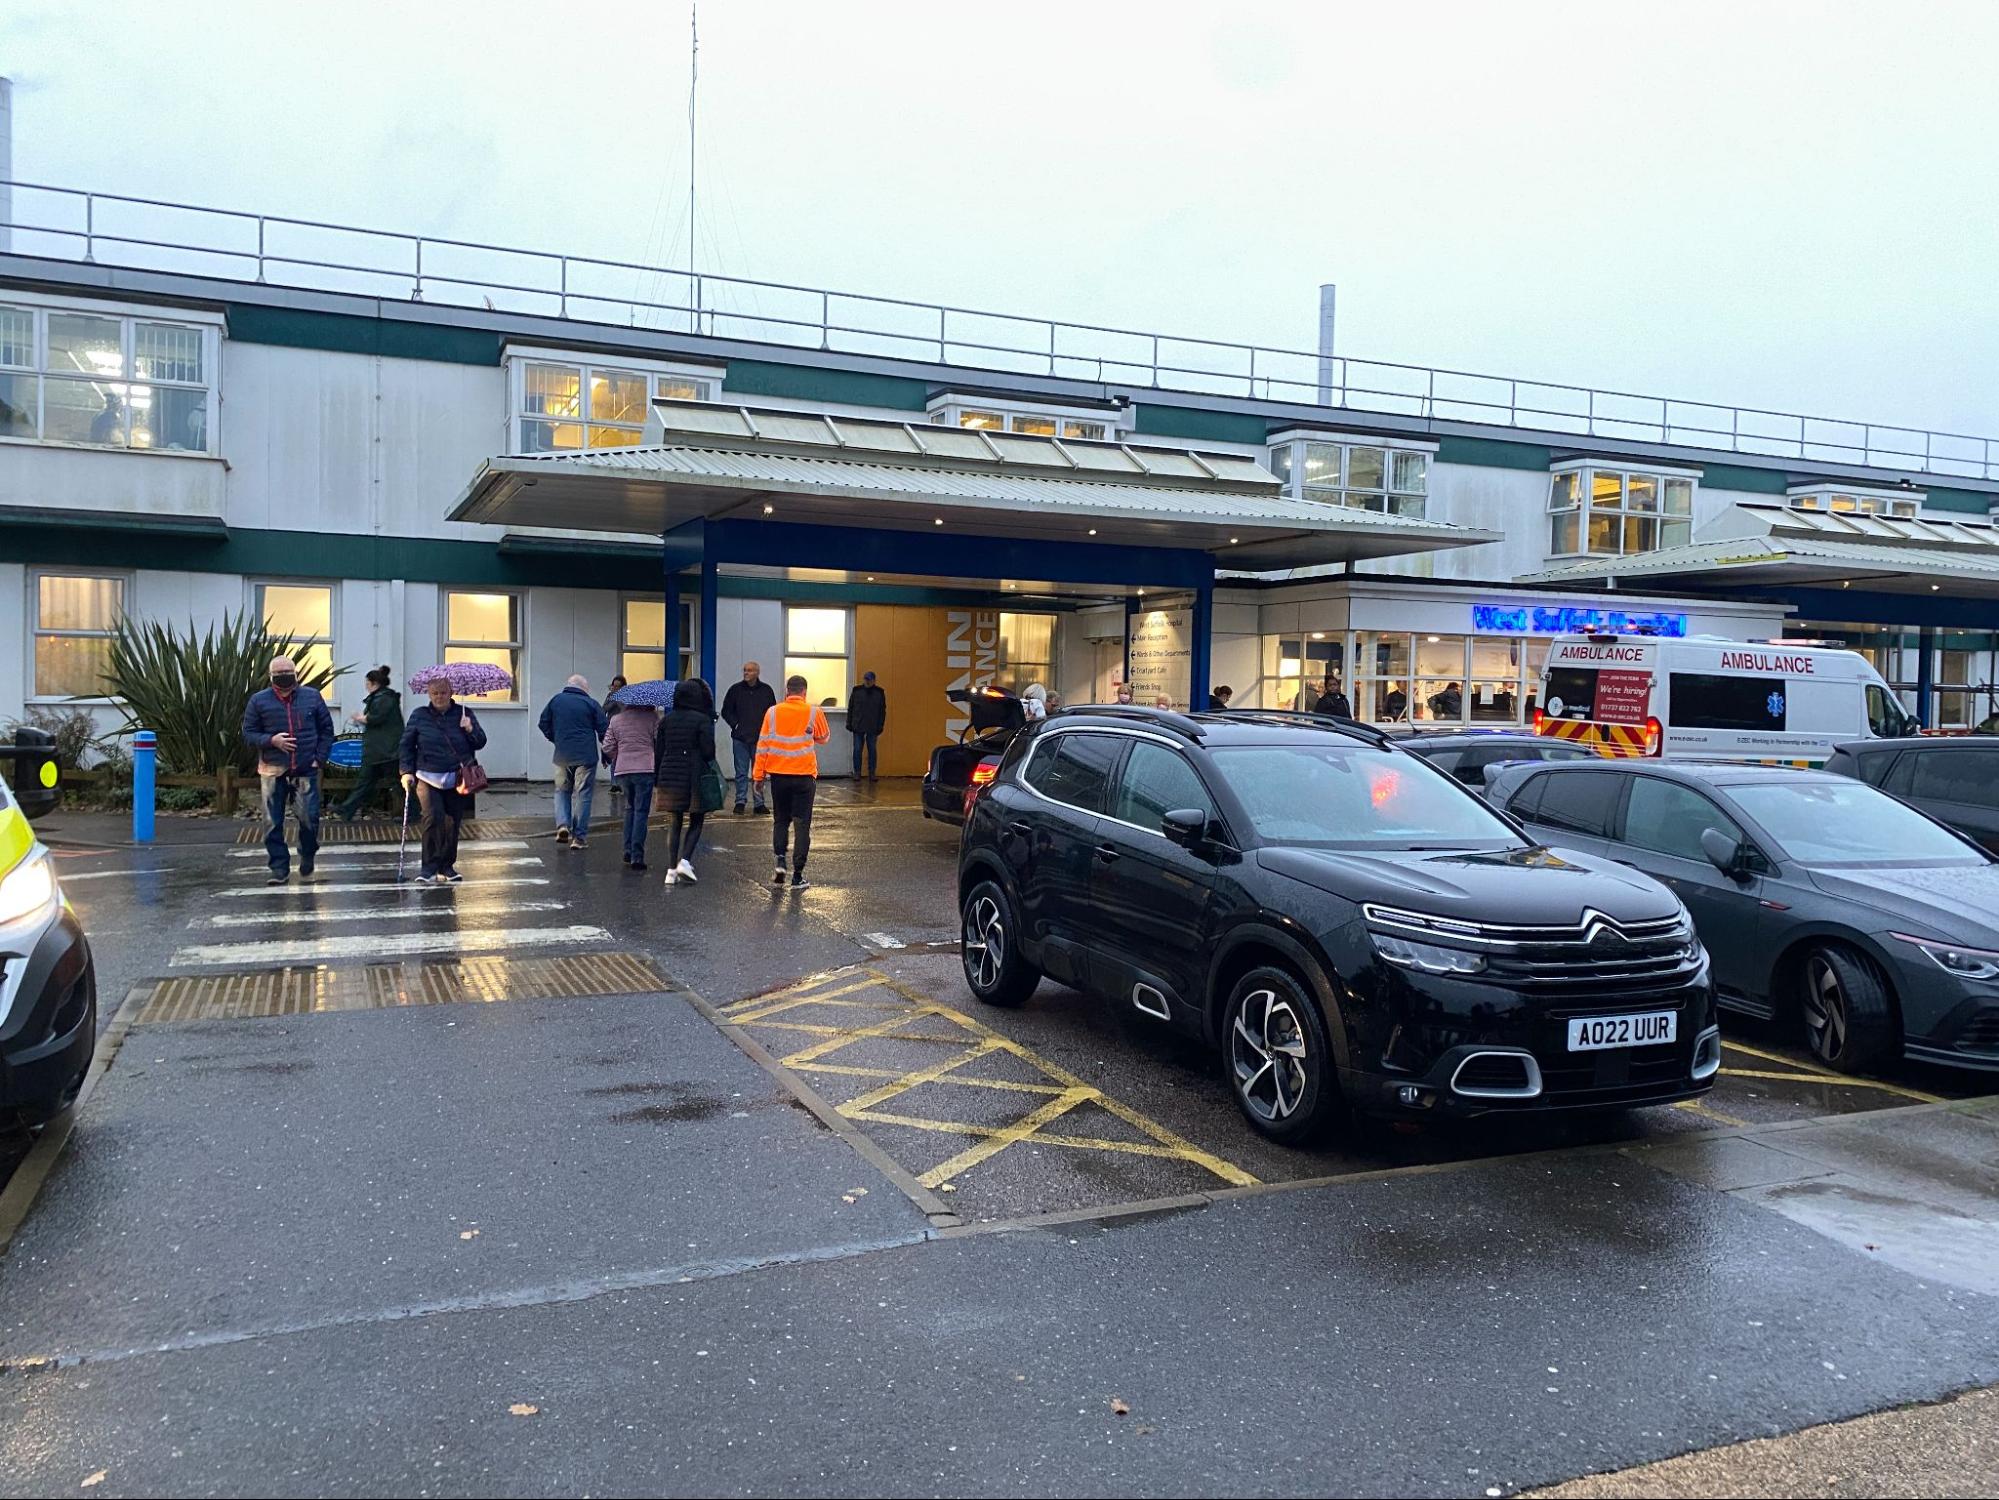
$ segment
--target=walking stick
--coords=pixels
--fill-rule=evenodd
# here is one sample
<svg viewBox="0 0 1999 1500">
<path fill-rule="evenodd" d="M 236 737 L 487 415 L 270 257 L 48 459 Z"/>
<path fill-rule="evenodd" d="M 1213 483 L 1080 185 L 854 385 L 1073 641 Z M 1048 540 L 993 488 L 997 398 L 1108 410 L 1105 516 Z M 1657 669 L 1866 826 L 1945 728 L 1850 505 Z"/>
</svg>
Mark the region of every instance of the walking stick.
<svg viewBox="0 0 1999 1500">
<path fill-rule="evenodd" d="M 410 814 L 411 790 L 406 784 L 401 833 L 399 843 L 398 860 L 396 880 L 400 885 L 404 880 L 405 855 Z"/>
</svg>

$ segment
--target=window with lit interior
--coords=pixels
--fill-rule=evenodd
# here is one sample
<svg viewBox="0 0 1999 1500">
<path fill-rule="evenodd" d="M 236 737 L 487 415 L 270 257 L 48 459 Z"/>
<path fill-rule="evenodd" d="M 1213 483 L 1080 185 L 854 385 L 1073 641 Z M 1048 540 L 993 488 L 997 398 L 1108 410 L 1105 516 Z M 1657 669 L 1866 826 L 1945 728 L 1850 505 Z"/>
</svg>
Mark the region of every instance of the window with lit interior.
<svg viewBox="0 0 1999 1500">
<path fill-rule="evenodd" d="M 447 661 L 481 662 L 499 667 L 508 673 L 514 685 L 508 689 L 477 695 L 458 695 L 473 702 L 518 702 L 521 694 L 520 665 L 522 651 L 521 596 L 510 592 L 448 591 L 445 596 L 445 657 Z"/>
<path fill-rule="evenodd" d="M 206 453 L 212 450 L 213 330 L 202 325 L 76 309 L 0 303 L 0 437 L 140 450 Z"/>
<path fill-rule="evenodd" d="M 1585 465 L 1558 469 L 1551 474 L 1548 508 L 1551 555 L 1631 556 L 1686 545 L 1691 539 L 1694 480 L 1686 476 Z"/>
</svg>

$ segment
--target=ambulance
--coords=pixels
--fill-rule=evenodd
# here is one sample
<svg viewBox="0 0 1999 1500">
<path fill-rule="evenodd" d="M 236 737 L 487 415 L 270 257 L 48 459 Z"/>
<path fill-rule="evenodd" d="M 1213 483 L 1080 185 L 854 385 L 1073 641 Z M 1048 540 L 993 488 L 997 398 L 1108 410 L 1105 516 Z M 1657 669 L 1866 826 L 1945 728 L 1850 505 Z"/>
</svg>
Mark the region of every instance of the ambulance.
<svg viewBox="0 0 1999 1500">
<path fill-rule="evenodd" d="M 1830 643 L 1789 641 L 1746 642 L 1711 636 L 1671 638 L 1619 633 L 1559 636 L 1551 644 L 1534 719 L 1535 732 L 1584 745 L 1607 757 L 1641 756 L 1821 766 L 1840 743 L 1913 734 L 1917 727 L 1875 669 L 1859 654 Z"/>
<path fill-rule="evenodd" d="M 90 949 L 78 917 L 59 886 L 53 857 L 28 826 L 33 802 L 25 809 L 0 775 L 0 1133 L 42 1124 L 74 1100 L 93 1055 L 96 1030 L 96 978 Z"/>
</svg>

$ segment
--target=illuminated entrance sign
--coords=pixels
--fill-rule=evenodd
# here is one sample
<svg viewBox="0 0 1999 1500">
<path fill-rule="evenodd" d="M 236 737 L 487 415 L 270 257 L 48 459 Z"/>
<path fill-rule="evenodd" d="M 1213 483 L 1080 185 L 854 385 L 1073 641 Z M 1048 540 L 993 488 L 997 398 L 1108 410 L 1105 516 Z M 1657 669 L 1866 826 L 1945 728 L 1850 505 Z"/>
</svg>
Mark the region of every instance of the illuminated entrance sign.
<svg viewBox="0 0 1999 1500">
<path fill-rule="evenodd" d="M 1550 635 L 1604 633 L 1684 637 L 1687 633 L 1687 615 L 1661 612 L 1632 612 L 1568 606 L 1564 607 L 1473 605 L 1471 609 L 1473 631 L 1491 634 L 1541 634 Z"/>
</svg>

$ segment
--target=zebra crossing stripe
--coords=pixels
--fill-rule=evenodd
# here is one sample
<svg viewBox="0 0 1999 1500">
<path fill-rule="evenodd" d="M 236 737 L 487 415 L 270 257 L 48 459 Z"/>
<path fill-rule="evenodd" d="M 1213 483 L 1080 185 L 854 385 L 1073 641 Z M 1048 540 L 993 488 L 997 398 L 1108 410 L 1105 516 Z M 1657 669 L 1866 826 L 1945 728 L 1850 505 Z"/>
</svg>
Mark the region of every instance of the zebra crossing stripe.
<svg viewBox="0 0 1999 1500">
<path fill-rule="evenodd" d="M 443 917 L 458 919 L 473 915 L 481 919 L 494 915 L 565 910 L 568 903 L 553 900 L 482 902 L 468 911 L 454 905 L 359 907 L 330 910 L 231 912 L 189 919 L 189 928 L 228 928 L 364 921 L 389 921 Z"/>
<path fill-rule="evenodd" d="M 481 871 L 498 870 L 503 868 L 540 866 L 544 863 L 540 856 L 528 855 L 509 858 L 465 860 L 466 866 Z M 398 867 L 398 860 L 393 858 L 343 863 L 337 873 L 343 877 L 353 872 L 367 870 L 392 870 Z M 238 878 L 246 882 L 262 882 L 266 872 L 261 869 L 246 869 L 238 872 Z M 406 859 L 402 863 L 406 869 L 412 866 Z"/>
<path fill-rule="evenodd" d="M 317 860 L 381 855 L 385 846 L 380 844 L 347 846 L 321 846 L 316 855 Z M 523 850 L 529 847 L 526 840 L 465 840 L 458 845 L 461 851 Z M 234 859 L 264 859 L 268 857 L 261 847 L 230 850 L 228 856 Z M 417 831 L 412 824 L 412 836 Z M 414 836 L 411 842 L 415 846 Z"/>
<path fill-rule="evenodd" d="M 452 889 L 517 885 L 545 886 L 550 883 L 547 877 L 508 876 L 485 878 L 467 878 L 456 887 L 418 885 L 414 883 L 417 869 L 413 861 L 409 867 L 411 879 L 405 882 L 389 881 L 350 883 L 307 882 L 275 886 L 266 885 L 231 889 L 218 893 L 222 898 L 240 898 L 310 896 L 393 891 L 447 891 Z"/>
<path fill-rule="evenodd" d="M 419 955 L 508 951 L 579 943 L 608 942 L 610 934 L 598 926 L 573 925 L 563 927 L 461 930 L 388 934 L 373 933 L 294 940 L 272 940 L 194 945 L 176 950 L 169 961 L 169 967 L 247 964 L 264 966 L 355 958 L 378 960 Z"/>
</svg>

